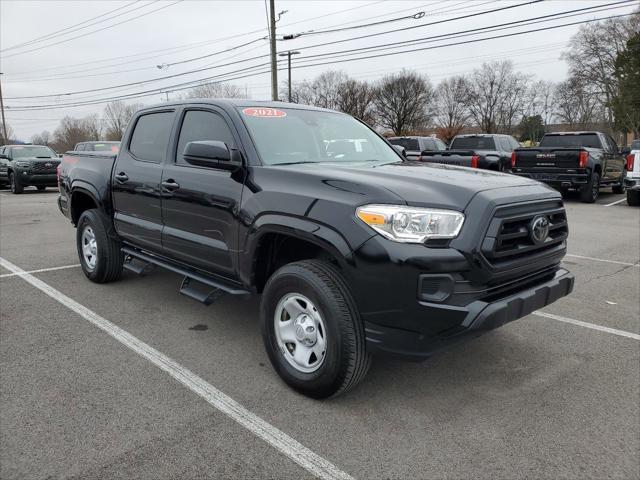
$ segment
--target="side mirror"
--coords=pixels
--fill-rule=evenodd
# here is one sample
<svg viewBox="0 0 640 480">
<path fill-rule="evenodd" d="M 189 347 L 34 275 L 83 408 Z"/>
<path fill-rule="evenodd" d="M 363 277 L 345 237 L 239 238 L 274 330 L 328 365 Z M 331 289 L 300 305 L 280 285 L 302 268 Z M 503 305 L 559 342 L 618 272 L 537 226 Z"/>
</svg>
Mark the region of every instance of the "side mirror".
<svg viewBox="0 0 640 480">
<path fill-rule="evenodd" d="M 186 162 L 192 165 L 214 168 L 219 168 L 228 170 L 232 170 L 241 165 L 242 161 L 240 152 L 234 149 L 230 150 L 224 142 L 218 141 L 195 141 L 190 142 L 186 145 L 183 153 L 183 157 Z"/>
<path fill-rule="evenodd" d="M 402 146 L 398 145 L 392 145 L 393 147 L 401 156 L 406 158 L 406 148 Z"/>
</svg>

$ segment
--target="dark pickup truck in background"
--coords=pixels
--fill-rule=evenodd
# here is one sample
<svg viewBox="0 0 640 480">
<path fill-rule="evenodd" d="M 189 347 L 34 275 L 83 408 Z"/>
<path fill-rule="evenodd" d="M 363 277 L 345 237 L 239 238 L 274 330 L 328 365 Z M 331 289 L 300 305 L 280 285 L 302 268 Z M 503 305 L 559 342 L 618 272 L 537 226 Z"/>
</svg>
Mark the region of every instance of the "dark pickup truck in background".
<svg viewBox="0 0 640 480">
<path fill-rule="evenodd" d="M 601 187 L 611 187 L 614 193 L 624 193 L 625 189 L 624 181 L 626 174 L 625 159 L 615 142 L 608 134 L 592 131 L 581 131 L 577 132 L 561 132 L 545 134 L 538 147 L 516 149 L 512 156 L 512 172 L 517 175 L 539 180 L 561 190 L 575 189 L 579 191 L 581 200 L 587 203 L 596 202 Z"/>
<path fill-rule="evenodd" d="M 420 161 L 422 159 L 422 155 L 432 152 L 439 152 L 446 151 L 447 147 L 446 144 L 436 137 L 414 136 L 405 136 L 401 137 L 388 137 L 387 140 L 393 145 L 404 147 L 405 151 L 404 155 L 407 159 Z"/>
<path fill-rule="evenodd" d="M 38 190 L 44 190 L 48 187 L 57 187 L 56 173 L 60 160 L 56 152 L 47 146 L 35 145 L 5 145 L 0 148 L 0 184 L 9 184 L 12 194 L 21 194 L 26 186 L 36 186 Z"/>
<path fill-rule="evenodd" d="M 443 152 L 423 152 L 421 160 L 427 162 L 445 164 L 499 171 L 509 171 L 512 151 L 520 145 L 512 136 L 501 134 L 466 134 L 454 137 L 448 150 Z"/>
<path fill-rule="evenodd" d="M 522 317 L 571 293 L 574 277 L 559 265 L 566 252 L 568 226 L 561 196 L 556 190 L 533 180 L 484 171 L 407 161 L 371 128 L 344 113 L 293 104 L 244 100 L 189 100 L 142 109 L 133 116 L 117 156 L 74 151 L 64 156 L 60 174 L 59 208 L 77 228 L 76 243 L 83 272 L 90 280 L 101 283 L 116 280 L 124 268 L 143 275 L 156 265 L 184 276 L 179 292 L 209 305 L 221 294 L 261 294 L 260 320 L 264 344 L 275 371 L 292 387 L 316 399 L 336 395 L 356 385 L 368 370 L 371 354 L 389 354 L 421 361 L 436 351 Z"/>
</svg>

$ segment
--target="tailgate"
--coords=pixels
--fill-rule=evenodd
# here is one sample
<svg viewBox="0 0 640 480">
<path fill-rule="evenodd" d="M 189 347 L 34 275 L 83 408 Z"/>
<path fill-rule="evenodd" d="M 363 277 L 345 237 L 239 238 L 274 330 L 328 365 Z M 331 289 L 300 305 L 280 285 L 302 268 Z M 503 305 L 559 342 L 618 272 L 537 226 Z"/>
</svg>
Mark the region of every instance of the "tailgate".
<svg viewBox="0 0 640 480">
<path fill-rule="evenodd" d="M 550 170 L 557 169 L 573 169 L 580 168 L 580 153 L 584 151 L 582 148 L 539 148 L 515 149 L 515 167 L 519 168 L 528 169 Z"/>
</svg>

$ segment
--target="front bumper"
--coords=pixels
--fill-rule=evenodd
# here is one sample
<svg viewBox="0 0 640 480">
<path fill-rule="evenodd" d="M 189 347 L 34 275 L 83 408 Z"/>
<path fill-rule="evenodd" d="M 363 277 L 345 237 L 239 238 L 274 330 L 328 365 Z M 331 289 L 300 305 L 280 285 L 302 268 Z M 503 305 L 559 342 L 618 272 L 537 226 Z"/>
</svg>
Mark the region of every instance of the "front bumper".
<svg viewBox="0 0 640 480">
<path fill-rule="evenodd" d="M 412 360 L 423 360 L 437 351 L 454 345 L 464 340 L 476 337 L 486 332 L 523 317 L 571 293 L 574 283 L 574 276 L 566 270 L 558 269 L 553 278 L 502 298 L 489 302 L 478 300 L 472 302 L 465 307 L 456 307 L 457 312 L 464 314 L 464 319 L 458 328 L 438 335 L 429 335 L 418 332 L 384 326 L 365 321 L 365 330 L 368 350 L 374 353 L 390 354 Z M 450 316 L 451 306 L 439 304 L 428 304 L 430 315 Z"/>
<path fill-rule="evenodd" d="M 27 171 L 17 171 L 16 174 L 17 176 L 16 180 L 19 181 L 22 185 L 27 186 L 33 185 L 34 186 L 44 186 L 57 187 L 57 176 L 55 173 L 49 174 L 34 174 Z"/>
</svg>

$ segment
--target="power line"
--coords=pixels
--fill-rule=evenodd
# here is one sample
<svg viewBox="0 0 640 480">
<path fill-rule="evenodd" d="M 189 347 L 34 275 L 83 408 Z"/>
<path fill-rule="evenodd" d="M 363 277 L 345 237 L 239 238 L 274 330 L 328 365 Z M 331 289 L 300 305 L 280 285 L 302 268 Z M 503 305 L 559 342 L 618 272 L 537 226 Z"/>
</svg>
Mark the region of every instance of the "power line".
<svg viewBox="0 0 640 480">
<path fill-rule="evenodd" d="M 213 68 L 218 68 L 256 59 L 267 57 L 269 55 L 263 55 L 214 67 L 198 69 L 163 77 L 107 87 L 71 92 L 33 96 L 7 97 L 9 99 L 34 98 L 43 98 L 50 97 L 69 96 L 77 94 L 108 90 L 125 86 L 140 85 L 146 83 L 151 83 L 187 74 L 198 73 Z M 452 19 L 446 19 L 421 25 L 383 32 L 331 42 L 327 42 L 300 48 L 315 48 L 319 46 L 325 46 L 352 40 L 391 33 L 398 31 L 437 24 L 496 12 L 540 2 L 544 0 L 532 0 L 532 1 L 522 4 L 508 6 L 486 11 L 454 18 Z"/>
<path fill-rule="evenodd" d="M 161 10 L 168 8 L 176 4 L 183 2 L 185 0 L 178 0 L 174 2 L 160 7 L 154 10 L 149 11 L 142 14 L 104 27 L 99 29 L 53 43 L 41 46 L 28 50 L 3 56 L 4 58 L 8 58 L 48 48 L 59 44 L 64 43 L 80 38 L 100 32 L 114 27 L 137 19 L 154 13 Z M 160 0 L 155 0 L 152 3 L 155 3 Z M 151 3 L 144 5 L 147 6 L 151 4 Z"/>
<path fill-rule="evenodd" d="M 402 46 L 417 45 L 423 43 L 429 43 L 435 40 L 463 37 L 473 35 L 479 33 L 485 33 L 540 23 L 568 18 L 622 8 L 626 5 L 618 5 L 621 3 L 628 3 L 634 0 L 625 0 L 621 1 L 594 7 L 589 7 L 535 17 L 528 19 L 519 20 L 488 26 L 415 39 L 389 43 L 380 44 L 366 47 L 355 48 L 312 55 L 307 55 L 299 61 L 304 61 L 314 58 L 329 56 L 333 58 L 354 52 L 365 51 L 378 51 L 385 50 Z M 300 48 L 313 48 L 314 46 Z"/>
<path fill-rule="evenodd" d="M 605 20 L 626 17 L 634 14 L 630 13 L 580 21 L 529 30 L 482 38 L 414 49 L 366 56 L 355 58 L 321 62 L 305 65 L 299 65 L 291 68 L 306 68 L 316 66 L 321 66 L 349 61 L 355 61 L 373 58 L 377 58 L 401 54 L 442 48 L 450 46 L 482 42 L 499 38 L 504 38 L 526 34 L 588 23 Z M 11 111 L 43 110 L 99 104 L 115 100 L 138 98 L 158 93 L 159 89 L 154 89 L 144 92 L 140 92 L 123 96 L 106 98 L 94 101 L 86 102 L 76 102 L 76 103 L 23 106 L 17 109 L 11 108 Z M 218 78 L 225 75 L 231 75 L 237 72 L 228 72 L 228 73 L 212 77 L 205 78 L 181 84 L 162 87 L 160 90 L 165 91 L 179 91 L 190 88 L 190 86 L 181 86 L 188 84 L 192 86 L 195 82 L 203 83 L 214 78 Z M 228 77 L 212 83 L 218 83 L 224 81 L 230 81 L 259 75 L 270 72 L 268 69 L 262 71 L 246 73 L 233 77 Z M 261 67 L 259 64 L 242 70 L 254 69 Z"/>
<path fill-rule="evenodd" d="M 69 30 L 76 27 L 84 24 L 96 19 L 107 16 L 115 12 L 126 8 L 136 3 L 136 1 L 132 2 L 105 13 L 91 18 L 84 21 L 64 28 L 50 33 L 16 45 L 10 46 L 0 50 L 2 52 L 18 48 L 35 43 L 45 39 L 48 39 L 62 32 L 68 33 Z"/>
</svg>

